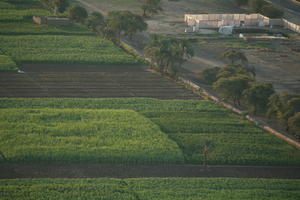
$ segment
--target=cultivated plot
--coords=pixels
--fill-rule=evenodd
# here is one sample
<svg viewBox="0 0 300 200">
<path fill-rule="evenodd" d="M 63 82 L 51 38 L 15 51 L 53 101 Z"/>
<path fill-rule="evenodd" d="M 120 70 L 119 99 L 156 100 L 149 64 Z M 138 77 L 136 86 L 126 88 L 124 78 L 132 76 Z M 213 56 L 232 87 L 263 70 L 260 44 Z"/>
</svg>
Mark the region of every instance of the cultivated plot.
<svg viewBox="0 0 300 200">
<path fill-rule="evenodd" d="M 221 178 L 214 178 L 210 179 L 204 178 L 166 178 L 168 179 L 156 178 L 126 179 L 105 179 L 27 179 L 5 180 L 0 180 L 0 193 L 3 199 L 11 200 L 14 199 L 24 200 L 33 199 L 47 200 L 58 199 L 77 199 L 81 200 L 86 199 L 92 200 L 101 199 L 144 200 L 176 200 L 189 199 L 194 200 L 198 199 L 209 200 L 249 200 L 258 199 L 273 200 L 277 199 L 284 200 L 296 200 L 300 198 L 300 180 L 256 179 L 243 179 Z"/>
<path fill-rule="evenodd" d="M 2 109 L 0 116 L 0 141 L 1 151 L 5 157 L 1 157 L 1 162 L 27 162 L 50 161 L 73 161 L 77 162 L 88 161 L 102 163 L 180 163 L 184 161 L 183 154 L 175 142 L 169 139 L 167 135 L 160 131 L 159 127 L 141 115 L 133 111 L 127 110 L 99 110 L 75 109 Z"/>
<path fill-rule="evenodd" d="M 162 100 L 137 98 L 89 99 L 24 99 L 2 98 L 0 101 L 1 108 L 76 108 L 103 109 L 125 109 L 134 110 L 142 114 L 160 127 L 161 130 L 169 135 L 179 146 L 184 153 L 185 163 L 203 164 L 205 162 L 209 164 L 220 165 L 247 165 L 300 166 L 300 151 L 294 147 L 281 140 L 257 127 L 253 124 L 210 101 L 202 100 Z M 204 149 L 208 149 L 207 157 L 203 154 Z"/>
<path fill-rule="evenodd" d="M 29 35 L 27 36 L 0 36 L 0 50 L 13 58 L 16 62 L 23 63 L 46 63 L 91 64 L 134 64 L 139 62 L 138 59 L 126 53 L 122 50 L 116 47 L 112 42 L 105 39 L 87 36 L 48 36 L 35 36 Z"/>
</svg>

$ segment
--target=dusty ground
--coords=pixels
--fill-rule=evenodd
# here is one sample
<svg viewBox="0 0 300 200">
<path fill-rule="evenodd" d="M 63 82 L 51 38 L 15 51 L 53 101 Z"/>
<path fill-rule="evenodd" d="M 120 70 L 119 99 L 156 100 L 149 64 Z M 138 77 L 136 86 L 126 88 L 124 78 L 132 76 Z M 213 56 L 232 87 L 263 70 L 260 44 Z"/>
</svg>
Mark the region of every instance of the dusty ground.
<svg viewBox="0 0 300 200">
<path fill-rule="evenodd" d="M 194 42 L 195 55 L 191 60 L 184 64 L 184 68 L 196 74 L 205 68 L 218 66 L 221 67 L 226 64 L 220 57 L 221 53 L 228 48 L 235 48 L 244 51 L 249 60 L 251 65 L 255 67 L 257 72 L 257 80 L 259 81 L 272 83 L 277 91 L 286 91 L 300 93 L 300 36 L 287 40 L 275 40 L 255 41 L 239 44 L 241 40 L 236 36 L 235 40 L 224 38 L 215 34 L 211 35 L 188 35 L 183 33 L 186 26 L 183 22 L 185 13 L 244 13 L 244 10 L 224 1 L 221 3 L 216 0 L 206 1 L 208 0 L 187 0 L 169 1 L 165 0 L 163 3 L 164 12 L 152 18 L 147 20 L 149 26 L 147 32 L 148 33 L 138 34 L 131 43 L 135 48 L 142 49 L 149 37 L 149 33 L 165 34 L 177 37 L 194 38 L 201 38 L 198 42 Z M 117 0 L 79 0 L 91 9 L 95 9 L 104 13 L 113 10 L 130 10 L 137 13 L 141 13 L 140 4 L 138 0 L 129 0 L 125 1 Z M 283 3 L 279 0 L 272 0 L 275 4 L 283 7 L 288 10 L 287 15 L 291 18 L 295 19 L 299 15 L 297 11 L 300 10 L 300 6 L 294 5 L 291 0 Z M 204 29 L 202 32 L 207 33 Z"/>
<path fill-rule="evenodd" d="M 156 177 L 224 177 L 247 178 L 265 178 L 296 179 L 300 179 L 300 167 L 275 167 L 231 166 L 209 166 L 206 168 L 200 165 L 120 165 L 98 164 L 90 164 L 86 163 L 82 164 L 74 164 L 70 163 L 66 164 L 58 163 L 56 164 L 47 163 L 43 164 L 0 164 L 0 179 L 15 178 L 96 178 L 101 177 L 124 178 Z"/>
<path fill-rule="evenodd" d="M 195 44 L 195 57 L 185 64 L 184 63 L 184 68 L 198 74 L 202 70 L 209 67 L 219 66 L 220 67 L 225 65 L 227 63 L 219 57 L 225 49 L 235 46 L 246 54 L 247 57 L 251 66 L 255 67 L 256 71 L 256 77 L 257 81 L 268 82 L 273 84 L 274 88 L 278 91 L 286 91 L 300 93 L 300 52 L 295 51 L 300 49 L 300 40 L 273 40 L 244 42 L 240 39 L 233 40 L 229 39 L 214 40 L 208 39 L 210 40 L 201 40 L 200 44 Z M 234 41 L 240 41 L 243 43 L 237 43 Z"/>
<path fill-rule="evenodd" d="M 145 97 L 163 99 L 201 99 L 183 86 L 171 80 L 146 71 L 139 66 L 104 66 L 60 65 L 50 65 L 25 65 L 23 69 L 26 73 L 0 73 L 0 97 L 88 97 L 93 98 L 97 97 L 101 98 L 110 97 Z"/>
</svg>

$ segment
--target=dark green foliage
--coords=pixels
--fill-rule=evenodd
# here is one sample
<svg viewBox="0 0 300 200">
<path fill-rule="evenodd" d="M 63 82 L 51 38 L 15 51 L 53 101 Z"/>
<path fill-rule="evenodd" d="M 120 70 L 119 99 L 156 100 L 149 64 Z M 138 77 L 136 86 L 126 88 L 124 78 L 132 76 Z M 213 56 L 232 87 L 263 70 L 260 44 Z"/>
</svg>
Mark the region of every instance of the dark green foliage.
<svg viewBox="0 0 300 200">
<path fill-rule="evenodd" d="M 78 5 L 75 5 L 71 7 L 68 14 L 70 19 L 74 20 L 74 21 L 79 23 L 83 23 L 86 18 L 88 17 L 88 13 L 87 13 L 86 9 Z"/>
<path fill-rule="evenodd" d="M 248 65 L 248 60 L 246 56 L 243 52 L 239 51 L 240 50 L 228 49 L 230 50 L 226 50 L 221 56 L 223 58 L 229 60 L 232 66 L 238 66 L 243 67 L 243 68 L 254 76 L 255 76 L 255 69 L 252 67 Z"/>
<path fill-rule="evenodd" d="M 265 83 L 254 82 L 252 83 L 251 83 L 249 88 L 244 91 L 243 94 L 245 100 L 252 109 L 252 110 L 254 113 L 261 112 L 266 112 L 268 104 L 269 98 L 271 95 L 275 93 L 274 89 L 272 85 L 273 84 Z"/>
<path fill-rule="evenodd" d="M 240 65 L 226 65 L 225 67 L 221 68 L 218 72 L 217 76 L 216 77 L 217 79 L 224 78 L 228 78 L 232 76 L 239 75 L 244 75 L 249 77 L 250 78 L 252 74 L 250 74 L 247 70 L 247 69 Z"/>
<path fill-rule="evenodd" d="M 239 60 L 241 63 L 242 64 L 247 64 L 248 60 L 243 52 L 237 50 L 229 49 L 230 50 L 226 50 L 222 55 L 223 58 L 228 59 L 231 63 L 233 65 L 237 63 Z"/>
<path fill-rule="evenodd" d="M 97 12 L 92 12 L 94 13 L 91 13 L 87 19 L 86 23 L 87 27 L 95 31 L 100 32 L 103 27 L 105 23 L 104 18 L 102 14 Z"/>
<path fill-rule="evenodd" d="M 104 29 L 105 34 L 109 39 L 113 39 L 117 42 L 119 42 L 122 34 L 129 37 L 130 38 L 132 38 L 134 34 L 141 31 L 145 31 L 147 29 L 147 25 L 142 17 L 129 11 L 112 11 L 108 13 L 108 15 L 105 30 Z"/>
<path fill-rule="evenodd" d="M 296 135 L 299 139 L 300 137 L 300 112 L 297 113 L 293 116 L 288 119 L 288 125 L 289 129 L 294 133 L 295 137 Z"/>
<path fill-rule="evenodd" d="M 299 94 L 295 94 L 283 92 L 284 93 L 276 93 L 272 95 L 269 99 L 268 110 L 268 115 L 277 118 L 282 124 L 286 126 L 287 131 L 289 131 L 299 137 L 299 124 L 296 124 L 299 122 L 299 118 L 300 106 L 300 96 Z"/>
<path fill-rule="evenodd" d="M 161 0 L 143 0 L 143 3 L 141 7 L 143 11 L 143 16 L 145 17 L 150 16 L 154 14 L 156 14 L 163 10 L 161 6 Z"/>
<path fill-rule="evenodd" d="M 284 93 L 276 93 L 272 95 L 269 99 L 269 104 L 268 114 L 269 116 L 273 116 L 280 120 L 281 120 L 285 125 L 288 119 L 288 118 L 292 117 L 295 113 L 300 112 L 300 96 L 299 94 L 295 94 L 283 92 Z"/>
<path fill-rule="evenodd" d="M 66 10 L 69 5 L 69 0 L 42 0 L 43 5 L 47 7 L 48 9 L 52 10 L 54 14 L 62 13 Z"/>
<path fill-rule="evenodd" d="M 212 84 L 216 81 L 217 81 L 217 75 L 220 69 L 219 67 L 215 67 L 213 68 L 208 68 L 202 71 L 199 75 L 200 80 L 207 84 L 211 85 Z"/>
<path fill-rule="evenodd" d="M 240 105 L 240 101 L 242 97 L 243 91 L 249 87 L 249 82 L 253 81 L 248 77 L 250 76 L 242 75 L 235 75 L 227 78 L 220 78 L 213 84 L 213 88 L 218 91 L 223 95 L 225 99 L 230 100 L 236 105 Z"/>
<path fill-rule="evenodd" d="M 153 35 L 150 41 L 145 48 L 145 54 L 151 61 L 153 65 L 159 69 L 155 69 L 163 74 L 167 74 L 172 76 L 176 76 L 176 72 L 179 67 L 186 61 L 194 55 L 194 52 L 192 46 L 188 40 L 179 39 L 175 38 L 165 37 Z"/>
</svg>

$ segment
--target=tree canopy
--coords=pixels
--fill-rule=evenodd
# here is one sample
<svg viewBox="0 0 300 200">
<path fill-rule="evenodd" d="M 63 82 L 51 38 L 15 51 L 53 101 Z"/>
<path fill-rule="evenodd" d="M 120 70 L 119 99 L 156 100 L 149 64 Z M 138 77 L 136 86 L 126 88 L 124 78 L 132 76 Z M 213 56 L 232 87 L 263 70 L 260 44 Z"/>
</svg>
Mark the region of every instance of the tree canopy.
<svg viewBox="0 0 300 200">
<path fill-rule="evenodd" d="M 163 10 L 161 6 L 161 0 L 143 0 L 143 3 L 141 7 L 143 11 L 143 15 L 144 17 L 148 17 L 150 15 L 156 14 Z"/>
<path fill-rule="evenodd" d="M 177 69 L 188 59 L 192 57 L 195 54 L 191 45 L 187 40 L 179 39 L 175 38 L 165 37 L 154 35 L 152 37 L 150 41 L 145 48 L 145 55 L 158 67 L 158 71 L 164 74 L 176 74 Z"/>
<path fill-rule="evenodd" d="M 105 20 L 102 14 L 97 12 L 94 12 L 90 14 L 86 21 L 86 23 L 87 27 L 94 30 L 95 31 L 99 32 L 98 28 L 103 28 L 104 24 L 105 24 Z"/>
<path fill-rule="evenodd" d="M 71 7 L 69 11 L 69 18 L 77 22 L 82 23 L 83 23 L 86 18 L 88 17 L 88 13 L 87 13 L 86 9 L 78 5 L 74 5 L 76 6 Z"/>
<path fill-rule="evenodd" d="M 267 110 L 268 100 L 271 95 L 275 93 L 272 84 L 267 83 L 253 82 L 251 84 L 250 82 L 250 87 L 246 89 L 243 93 L 244 98 L 247 103 L 252 107 L 252 111 L 253 111 L 255 115 L 258 112 L 264 112 Z"/>
<path fill-rule="evenodd" d="M 296 137 L 300 138 L 300 112 L 297 113 L 293 116 L 288 119 L 288 126 L 293 133 L 294 133 Z"/>
<path fill-rule="evenodd" d="M 248 60 L 246 56 L 243 52 L 237 50 L 231 49 L 229 49 L 222 53 L 221 57 L 230 61 L 232 66 L 240 66 L 244 68 L 254 76 L 255 76 L 255 69 L 252 67 L 248 65 Z"/>
<path fill-rule="evenodd" d="M 110 36 L 115 38 L 118 41 L 120 41 L 121 34 L 123 34 L 128 37 L 132 38 L 134 34 L 140 31 L 143 31 L 147 29 L 147 25 L 142 17 L 129 11 L 112 11 L 108 13 L 107 23 L 105 29 L 105 33 Z"/>
<path fill-rule="evenodd" d="M 238 75 L 231 76 L 227 78 L 221 78 L 216 81 L 213 85 L 213 88 L 218 91 L 223 95 L 225 99 L 230 100 L 232 100 L 235 105 L 240 105 L 240 101 L 242 97 L 243 91 L 249 87 L 249 82 L 253 81 L 252 80 L 249 76 L 240 74 L 236 74 Z"/>
<path fill-rule="evenodd" d="M 199 74 L 199 78 L 205 83 L 210 85 L 217 81 L 218 77 L 217 79 L 218 72 L 219 74 L 220 69 L 219 67 L 216 67 L 212 68 L 208 68 L 204 70 Z"/>
<path fill-rule="evenodd" d="M 67 0 L 46 0 L 42 1 L 43 4 L 54 12 L 55 14 L 62 13 L 66 10 L 69 5 L 69 1 Z"/>
</svg>

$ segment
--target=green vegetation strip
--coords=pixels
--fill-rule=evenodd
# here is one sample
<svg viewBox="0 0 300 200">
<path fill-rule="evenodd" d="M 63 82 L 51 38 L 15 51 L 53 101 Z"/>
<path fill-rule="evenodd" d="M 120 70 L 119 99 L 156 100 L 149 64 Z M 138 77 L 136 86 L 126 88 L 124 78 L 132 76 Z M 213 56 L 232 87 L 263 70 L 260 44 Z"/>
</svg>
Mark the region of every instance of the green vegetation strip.
<svg viewBox="0 0 300 200">
<path fill-rule="evenodd" d="M 133 111 L 127 110 L 99 110 L 77 109 L 2 109 L 0 115 L 0 144 L 2 152 L 7 159 L 1 158 L 0 162 L 35 161 L 91 161 L 103 163 L 183 163 L 184 159 L 181 151 L 175 142 L 169 139 L 167 135 L 160 131 L 159 127 L 141 115 Z"/>
<path fill-rule="evenodd" d="M 180 200 L 185 199 L 194 200 L 198 199 L 205 200 L 256 200 L 260 199 L 269 200 L 298 200 L 300 197 L 300 180 L 255 179 L 212 178 L 151 178 L 129 179 L 113 179 L 103 178 L 101 179 L 28 179 L 0 180 L 0 189 L 1 199 L 12 200 L 16 199 L 21 200 L 37 199 L 41 200 L 68 199 L 76 199 L 81 200 L 85 199 L 94 200 L 98 199 L 137 200 Z"/>
<path fill-rule="evenodd" d="M 37 9 L 26 9 L 22 10 L 16 9 L 1 9 L 0 12 L 0 21 L 18 21 L 27 20 L 31 18 L 33 16 L 52 16 L 52 15 L 49 11 L 45 10 Z"/>
<path fill-rule="evenodd" d="M 12 4 L 7 2 L 0 2 L 0 9 L 14 9 L 15 7 L 16 6 Z"/>
<path fill-rule="evenodd" d="M 161 100 L 142 98 L 88 99 L 33 99 L 11 98 L 2 98 L 0 101 L 0 108 L 4 109 L 7 108 L 31 108 L 61 108 L 108 109 L 124 109 L 133 110 L 142 114 L 159 126 L 161 130 L 168 134 L 179 146 L 183 152 L 185 157 L 186 163 L 194 163 L 198 164 L 204 162 L 204 157 L 203 152 L 205 145 L 208 147 L 207 163 L 212 164 L 255 165 L 287 165 L 300 166 L 300 151 L 287 143 L 264 131 L 242 118 L 231 113 L 213 102 L 204 100 L 200 101 L 194 100 Z"/>
<path fill-rule="evenodd" d="M 89 36 L 35 36 L 30 35 L 26 36 L 0 36 L 0 50 L 5 54 L 10 56 L 19 63 L 55 63 L 78 64 L 134 64 L 140 61 L 136 58 L 126 53 L 122 50 L 118 48 L 110 41 L 100 38 Z"/>
<path fill-rule="evenodd" d="M 94 33 L 82 27 L 74 25 L 67 25 L 69 26 L 63 25 L 62 26 L 56 25 L 57 26 L 51 25 L 43 25 L 35 24 L 32 22 L 0 22 L 0 35 L 46 35 L 44 34 L 52 35 L 95 35 Z"/>
<path fill-rule="evenodd" d="M 1 55 L 0 56 L 0 71 L 17 71 L 18 69 L 17 65 L 16 64 L 9 56 Z"/>
</svg>

